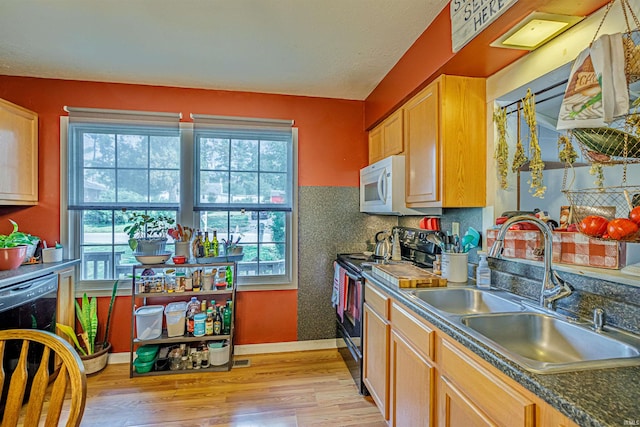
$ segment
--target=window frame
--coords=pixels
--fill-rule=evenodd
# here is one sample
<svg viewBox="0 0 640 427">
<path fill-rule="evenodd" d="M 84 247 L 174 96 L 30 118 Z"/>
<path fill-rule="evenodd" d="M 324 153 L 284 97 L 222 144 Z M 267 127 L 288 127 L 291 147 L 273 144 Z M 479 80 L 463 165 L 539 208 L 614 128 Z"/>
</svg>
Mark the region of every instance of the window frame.
<svg viewBox="0 0 640 427">
<path fill-rule="evenodd" d="M 292 185 L 291 195 L 292 199 L 292 210 L 286 214 L 286 248 L 285 259 L 290 267 L 284 276 L 239 276 L 238 281 L 238 291 L 273 290 L 298 289 L 298 144 L 298 128 L 291 127 L 291 137 L 292 169 L 291 173 Z M 80 259 L 81 220 L 82 210 L 69 211 L 68 207 L 69 161 L 68 156 L 69 116 L 60 116 L 60 230 L 61 242 L 66 249 L 66 259 Z M 196 153 L 194 124 L 189 122 L 180 122 L 181 140 L 180 183 L 181 187 L 179 207 L 175 218 L 182 224 L 192 226 L 200 222 L 200 213 L 209 209 L 195 210 Z M 75 270 L 76 291 L 78 295 L 86 292 L 90 295 L 105 295 L 110 292 L 114 279 L 102 280 L 80 280 L 80 268 Z M 120 280 L 119 295 L 131 295 L 131 280 Z M 236 208 L 229 208 L 230 212 Z"/>
</svg>

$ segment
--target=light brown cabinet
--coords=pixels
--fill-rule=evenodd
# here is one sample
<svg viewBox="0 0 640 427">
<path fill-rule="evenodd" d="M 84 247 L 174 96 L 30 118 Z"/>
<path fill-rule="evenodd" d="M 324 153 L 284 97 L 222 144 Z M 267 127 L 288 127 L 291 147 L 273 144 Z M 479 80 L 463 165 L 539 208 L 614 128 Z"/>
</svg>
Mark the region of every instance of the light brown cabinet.
<svg viewBox="0 0 640 427">
<path fill-rule="evenodd" d="M 38 117 L 36 113 L 7 101 L 0 99 L 0 150 L 2 154 L 0 158 L 0 205 L 36 205 L 38 200 Z"/>
<path fill-rule="evenodd" d="M 432 358 L 432 346 L 433 330 L 422 324 L 404 309 L 392 302 L 391 315 L 392 326 L 391 339 L 390 364 L 390 425 L 399 427 L 408 426 L 434 426 L 434 416 L 435 368 Z"/>
<path fill-rule="evenodd" d="M 439 426 L 470 425 L 477 423 L 467 424 L 458 423 L 457 416 L 461 413 L 465 414 L 465 423 L 467 418 L 476 420 L 481 425 L 535 426 L 535 403 L 521 394 L 499 376 L 484 368 L 473 359 L 458 349 L 446 339 L 441 340 L 440 380 L 442 384 Z"/>
<path fill-rule="evenodd" d="M 75 329 L 75 294 L 74 271 L 74 267 L 58 271 L 58 284 L 56 320 L 57 322 L 71 327 Z M 66 337 L 65 334 L 60 333 L 59 335 Z"/>
<path fill-rule="evenodd" d="M 388 321 L 389 311 L 389 298 L 374 288 L 367 287 L 365 291 L 365 301 L 363 313 L 363 336 L 368 337 L 364 340 L 363 359 L 363 381 L 386 421 L 389 419 L 389 359 L 390 325 Z"/>
<path fill-rule="evenodd" d="M 442 75 L 404 105 L 404 140 L 406 164 L 406 207 L 418 208 L 433 207 L 480 207 L 486 204 L 486 118 L 485 79 Z"/>
<path fill-rule="evenodd" d="M 369 132 L 369 164 L 373 163 L 391 155 L 401 154 L 404 149 L 404 145 L 403 140 L 404 136 L 403 131 L 403 110 L 399 109 L 381 123 Z"/>
</svg>

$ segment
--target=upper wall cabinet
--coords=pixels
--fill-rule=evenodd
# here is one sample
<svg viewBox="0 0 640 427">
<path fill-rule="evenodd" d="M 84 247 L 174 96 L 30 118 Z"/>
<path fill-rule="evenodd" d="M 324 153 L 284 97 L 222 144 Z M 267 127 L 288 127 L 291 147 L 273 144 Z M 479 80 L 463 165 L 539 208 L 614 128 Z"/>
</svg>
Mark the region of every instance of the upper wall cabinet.
<svg viewBox="0 0 640 427">
<path fill-rule="evenodd" d="M 402 153 L 404 149 L 403 138 L 403 110 L 399 109 L 377 126 L 369 132 L 369 164 L 373 163 L 389 156 Z"/>
<path fill-rule="evenodd" d="M 404 105 L 404 136 L 406 167 L 406 206 L 414 208 L 437 207 L 449 208 L 454 207 L 484 207 L 486 200 L 486 120 L 485 79 L 442 75 Z"/>
<path fill-rule="evenodd" d="M 35 205 L 38 201 L 38 119 L 37 114 L 24 108 L 4 100 L 0 99 L 0 150 L 1 154 L 0 159 L 0 205 Z"/>
</svg>

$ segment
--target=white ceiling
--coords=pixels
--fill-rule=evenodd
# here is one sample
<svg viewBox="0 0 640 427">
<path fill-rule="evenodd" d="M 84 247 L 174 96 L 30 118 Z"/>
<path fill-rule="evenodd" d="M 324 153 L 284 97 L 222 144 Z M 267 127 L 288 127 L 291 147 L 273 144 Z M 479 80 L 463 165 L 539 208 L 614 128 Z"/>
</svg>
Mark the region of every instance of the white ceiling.
<svg viewBox="0 0 640 427">
<path fill-rule="evenodd" d="M 261 92 L 362 100 L 366 98 L 441 10 L 448 4 L 448 0 L 67 0 L 0 0 L 0 74 L 52 78 Z"/>
</svg>

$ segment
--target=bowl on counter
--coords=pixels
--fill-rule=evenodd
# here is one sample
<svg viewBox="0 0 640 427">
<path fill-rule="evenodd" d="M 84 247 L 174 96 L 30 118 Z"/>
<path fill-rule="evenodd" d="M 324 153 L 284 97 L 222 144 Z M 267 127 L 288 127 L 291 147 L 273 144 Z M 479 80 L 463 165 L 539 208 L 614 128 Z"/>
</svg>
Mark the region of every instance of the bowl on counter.
<svg viewBox="0 0 640 427">
<path fill-rule="evenodd" d="M 182 264 L 186 263 L 187 258 L 186 256 L 178 255 L 173 257 L 172 256 L 173 263 L 176 264 Z"/>
<path fill-rule="evenodd" d="M 133 253 L 137 261 L 144 265 L 161 264 L 165 263 L 171 255 L 171 253 L 167 253 L 156 255 L 142 255 Z"/>
</svg>

